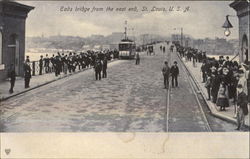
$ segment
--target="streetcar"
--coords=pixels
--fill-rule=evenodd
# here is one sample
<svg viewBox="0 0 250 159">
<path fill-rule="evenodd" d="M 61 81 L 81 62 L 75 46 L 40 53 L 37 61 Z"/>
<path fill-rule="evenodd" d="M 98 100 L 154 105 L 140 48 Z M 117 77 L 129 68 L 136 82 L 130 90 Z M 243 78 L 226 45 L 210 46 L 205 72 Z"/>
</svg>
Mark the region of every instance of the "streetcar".
<svg viewBox="0 0 250 159">
<path fill-rule="evenodd" d="M 123 39 L 119 44 L 119 58 L 122 59 L 133 59 L 135 58 L 136 50 L 136 45 L 134 41 L 127 39 Z"/>
</svg>

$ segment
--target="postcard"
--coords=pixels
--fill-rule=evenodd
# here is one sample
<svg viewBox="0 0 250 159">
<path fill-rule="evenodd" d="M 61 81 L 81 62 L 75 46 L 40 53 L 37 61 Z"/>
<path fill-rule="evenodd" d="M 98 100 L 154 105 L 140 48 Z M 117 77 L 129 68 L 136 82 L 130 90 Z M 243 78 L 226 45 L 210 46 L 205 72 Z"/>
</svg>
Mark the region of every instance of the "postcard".
<svg viewBox="0 0 250 159">
<path fill-rule="evenodd" d="M 249 135 L 250 67 L 249 49 L 250 5 L 248 0 L 236 1 L 21 1 L 10 1 L 2 0 L 0 4 L 0 158 L 6 159 L 31 158 L 42 159 L 59 158 L 160 158 L 249 158 Z"/>
</svg>

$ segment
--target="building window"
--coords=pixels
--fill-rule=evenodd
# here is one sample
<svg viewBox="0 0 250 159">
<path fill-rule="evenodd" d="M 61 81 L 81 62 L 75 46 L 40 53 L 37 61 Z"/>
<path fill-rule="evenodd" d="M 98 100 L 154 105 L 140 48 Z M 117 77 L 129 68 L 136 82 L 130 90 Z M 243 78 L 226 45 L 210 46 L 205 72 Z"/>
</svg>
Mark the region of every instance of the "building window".
<svg viewBox="0 0 250 159">
<path fill-rule="evenodd" d="M 3 53 L 2 48 L 3 50 L 2 46 L 3 40 L 2 41 L 3 36 L 2 38 L 2 32 L 0 30 L 0 64 L 2 64 L 2 59 Z"/>
</svg>

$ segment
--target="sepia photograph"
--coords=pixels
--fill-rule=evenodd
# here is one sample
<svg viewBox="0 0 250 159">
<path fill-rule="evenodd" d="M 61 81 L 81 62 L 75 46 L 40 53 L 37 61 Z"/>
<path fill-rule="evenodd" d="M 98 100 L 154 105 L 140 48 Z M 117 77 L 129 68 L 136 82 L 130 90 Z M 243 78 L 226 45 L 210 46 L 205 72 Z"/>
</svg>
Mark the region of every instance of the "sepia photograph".
<svg viewBox="0 0 250 159">
<path fill-rule="evenodd" d="M 0 0 L 0 146 L 1 152 L 0 158 L 68 158 L 79 158 L 70 153 L 84 153 L 88 158 L 159 158 L 249 158 L 249 142 L 250 74 L 249 42 L 250 34 L 250 5 L 249 0 L 215 1 L 50 1 Z M 83 147 L 105 143 L 117 145 L 96 150 L 92 149 L 80 151 L 70 151 L 65 145 L 73 145 L 85 139 Z M 63 153 L 58 156 L 43 149 L 33 151 L 30 146 L 35 143 L 40 143 L 48 151 L 54 149 L 49 147 L 56 144 Z M 216 143 L 227 148 L 227 153 L 214 147 L 218 151 L 210 153 L 199 145 L 216 145 Z M 117 139 L 127 144 L 123 150 L 130 148 L 131 154 L 138 152 L 136 156 L 125 155 L 120 144 Z M 153 146 L 154 141 L 161 144 L 160 153 L 152 153 L 158 146 Z M 178 146 L 187 148 L 184 153 L 177 153 Z M 167 145 L 172 142 L 178 145 L 166 150 Z M 31 150 L 30 154 L 23 148 L 23 144 L 28 146 Z M 143 142 L 148 143 L 149 147 L 142 146 L 136 145 Z M 172 133 L 172 141 L 167 142 Z M 41 150 L 44 155 L 37 156 Z M 70 155 L 64 155 L 69 151 Z"/>
</svg>

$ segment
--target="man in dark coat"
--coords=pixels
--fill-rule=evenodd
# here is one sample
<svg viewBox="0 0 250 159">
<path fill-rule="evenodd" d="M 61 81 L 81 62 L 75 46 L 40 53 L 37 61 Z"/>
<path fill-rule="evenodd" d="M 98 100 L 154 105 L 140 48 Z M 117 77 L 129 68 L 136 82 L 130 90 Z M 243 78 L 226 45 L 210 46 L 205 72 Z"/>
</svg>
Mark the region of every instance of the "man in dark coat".
<svg viewBox="0 0 250 159">
<path fill-rule="evenodd" d="M 46 54 L 46 58 L 45 56 L 44 60 L 45 72 L 48 73 L 50 72 L 50 67 L 49 66 L 50 60 L 48 56 L 48 54 Z"/>
<path fill-rule="evenodd" d="M 136 56 L 136 63 L 134 64 L 139 65 L 140 63 L 140 56 L 138 52 L 137 52 L 135 56 Z"/>
<path fill-rule="evenodd" d="M 15 83 L 16 78 L 16 74 L 14 64 L 11 64 L 11 65 L 8 75 L 10 79 L 10 83 L 11 85 L 9 91 L 9 92 L 11 95 L 14 91 L 13 90 Z"/>
<path fill-rule="evenodd" d="M 206 66 L 207 68 L 206 61 L 204 61 L 201 67 L 202 77 L 203 80 L 202 83 L 205 83 L 207 79 L 206 73 L 207 69 Z"/>
<path fill-rule="evenodd" d="M 168 89 L 169 83 L 170 68 L 168 65 L 168 62 L 166 61 L 165 60 L 164 65 L 162 69 L 162 71 L 164 79 L 164 85 L 165 87 L 163 88 Z"/>
<path fill-rule="evenodd" d="M 95 76 L 97 81 L 98 79 L 101 80 L 101 75 L 102 67 L 102 63 L 100 59 L 97 59 L 94 66 L 95 72 Z"/>
<path fill-rule="evenodd" d="M 107 59 L 108 58 L 104 57 L 102 70 L 103 72 L 103 78 L 107 78 Z"/>
<path fill-rule="evenodd" d="M 61 62 L 58 55 L 57 55 L 54 61 L 55 71 L 55 76 L 61 75 L 60 74 L 61 66 Z"/>
<path fill-rule="evenodd" d="M 172 87 L 176 86 L 177 88 L 178 86 L 178 81 L 179 69 L 177 65 L 177 63 L 178 62 L 174 61 L 174 65 L 171 67 L 170 71 L 172 78 Z"/>
<path fill-rule="evenodd" d="M 238 94 L 237 103 L 237 126 L 236 130 L 240 130 L 244 125 L 245 120 L 245 116 L 248 115 L 248 108 L 247 106 L 248 102 L 247 95 L 244 93 L 243 88 L 243 87 L 240 83 L 237 87 Z"/>
<path fill-rule="evenodd" d="M 31 72 L 30 63 L 29 62 L 25 62 L 24 67 L 24 76 L 25 84 L 25 88 L 29 88 L 30 86 L 29 85 L 31 76 Z"/>
<path fill-rule="evenodd" d="M 40 56 L 39 65 L 39 75 L 42 75 L 43 65 L 43 56 Z"/>
</svg>

